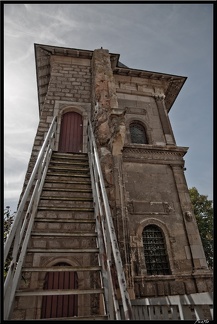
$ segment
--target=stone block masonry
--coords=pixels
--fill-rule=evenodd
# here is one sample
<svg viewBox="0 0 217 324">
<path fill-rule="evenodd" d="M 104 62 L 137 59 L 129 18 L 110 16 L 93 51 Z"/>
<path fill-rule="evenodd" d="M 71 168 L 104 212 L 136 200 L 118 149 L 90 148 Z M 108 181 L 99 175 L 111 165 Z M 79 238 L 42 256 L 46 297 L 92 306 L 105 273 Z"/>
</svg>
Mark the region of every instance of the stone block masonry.
<svg viewBox="0 0 217 324">
<path fill-rule="evenodd" d="M 43 143 L 46 133 L 49 129 L 50 123 L 54 115 L 55 100 L 67 102 L 77 102 L 78 104 L 86 104 L 91 102 L 91 73 L 90 60 L 88 59 L 67 57 L 55 55 L 51 55 L 50 60 L 46 59 L 46 62 L 41 63 L 45 64 L 46 69 L 42 67 L 44 72 L 39 75 L 42 84 L 46 81 L 48 85 L 43 86 L 46 93 L 43 95 L 44 101 L 41 107 L 40 118 L 37 131 L 33 145 L 32 151 L 25 179 L 24 184 L 19 203 L 20 202 L 34 166 L 39 151 Z M 44 75 L 49 69 L 49 80 L 45 79 Z"/>
<path fill-rule="evenodd" d="M 212 275 L 207 267 L 198 230 L 194 218 L 184 174 L 184 156 L 187 152 L 188 147 L 177 147 L 168 114 L 173 103 L 185 81 L 185 77 L 176 76 L 122 67 L 118 64 L 118 56 L 104 49 L 99 49 L 92 51 L 48 47 L 40 45 L 37 49 L 37 70 L 40 111 L 40 119 L 26 176 L 25 184 L 31 173 L 39 151 L 42 145 L 47 131 L 54 116 L 58 118 L 57 136 L 60 132 L 62 111 L 67 112 L 71 105 L 81 108 L 82 113 L 86 114 L 83 125 L 87 124 L 87 115 L 91 119 L 99 155 L 107 193 L 126 277 L 129 292 L 132 299 L 173 295 L 180 295 L 212 291 Z M 156 228 L 161 232 L 165 242 L 165 249 L 170 270 L 169 275 L 160 273 L 151 275 L 148 271 L 148 259 L 145 254 L 143 239 L 143 230 L 150 225 L 155 227 L 151 228 L 153 234 Z M 62 222 L 55 226 L 39 223 L 37 229 L 41 231 L 57 231 L 65 233 L 74 232 L 75 226 Z M 130 127 L 132 123 L 142 126 L 145 130 L 147 142 L 143 143 L 132 140 Z M 47 218 L 57 218 L 56 211 L 50 210 L 42 215 Z M 36 247 L 42 244 L 48 245 L 45 239 L 41 240 L 35 238 L 33 243 Z M 65 244 L 63 238 L 57 242 L 51 243 L 61 247 Z M 59 202 L 54 204 L 50 198 L 51 207 L 56 207 Z M 58 136 L 57 137 L 55 150 L 58 150 Z M 66 214 L 62 212 L 60 218 L 64 219 Z M 67 189 L 67 182 L 62 186 Z M 91 243 L 92 238 L 86 242 Z M 73 244 L 78 244 L 75 239 Z M 74 215 L 76 219 L 80 217 Z"/>
<path fill-rule="evenodd" d="M 69 65 L 70 61 L 66 61 L 61 63 L 59 62 L 59 58 L 52 57 L 51 62 L 51 75 L 47 93 L 46 98 L 47 100 L 51 99 L 62 100 L 68 100 L 76 102 L 85 103 L 90 102 L 90 95 L 91 97 L 90 88 L 90 79 L 91 81 L 90 67 L 88 64 L 88 59 L 86 65 L 83 65 L 83 60 L 79 59 L 76 63 Z"/>
</svg>

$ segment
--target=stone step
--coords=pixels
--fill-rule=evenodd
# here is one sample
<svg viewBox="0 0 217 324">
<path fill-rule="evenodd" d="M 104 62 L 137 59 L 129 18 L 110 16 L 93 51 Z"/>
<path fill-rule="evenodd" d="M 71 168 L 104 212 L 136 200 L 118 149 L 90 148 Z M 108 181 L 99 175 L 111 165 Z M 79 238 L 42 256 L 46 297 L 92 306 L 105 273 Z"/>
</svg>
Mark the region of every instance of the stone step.
<svg viewBox="0 0 217 324">
<path fill-rule="evenodd" d="M 62 153 L 53 151 L 52 156 L 52 160 L 57 158 L 58 159 L 77 160 L 80 160 L 78 159 L 84 160 L 88 160 L 88 154 L 86 153 Z"/>
<path fill-rule="evenodd" d="M 63 181 L 67 182 L 70 181 L 76 181 L 80 182 L 84 180 L 88 180 L 89 183 L 90 181 L 90 175 L 86 174 L 77 173 L 64 173 L 48 172 L 46 176 L 45 182 L 60 181 L 60 180 Z"/>
<path fill-rule="evenodd" d="M 88 161 L 84 160 L 84 161 L 73 160 L 67 161 L 69 160 L 61 161 L 58 159 L 55 160 L 51 160 L 50 162 L 50 166 L 66 166 L 64 167 L 71 166 L 69 167 L 74 166 L 85 167 L 89 167 L 89 165 Z"/>
<path fill-rule="evenodd" d="M 39 217 L 38 213 L 36 219 L 35 217 L 35 222 L 48 223 L 66 223 L 64 224 L 71 223 L 78 223 L 91 224 L 95 224 L 95 219 L 91 218 L 83 219 L 78 217 L 77 219 L 67 218 L 59 218 L 61 219 L 53 218 L 44 218 L 43 215 L 40 215 Z"/>
<path fill-rule="evenodd" d="M 78 237 L 74 236 L 67 236 L 68 232 L 66 235 L 52 235 L 53 234 L 58 234 L 56 233 L 51 233 L 51 235 L 46 234 L 47 235 L 43 235 L 43 233 L 35 235 L 31 235 L 31 237 L 28 245 L 28 249 L 40 249 L 42 248 L 48 250 L 55 249 L 80 249 L 84 250 L 88 249 L 95 249 L 96 247 L 96 235 L 92 236 L 91 235 L 85 236 L 84 232 L 82 236 L 80 234 Z"/>
<path fill-rule="evenodd" d="M 94 218 L 94 209 L 92 208 L 65 208 L 65 209 L 58 207 L 60 208 L 52 208 L 52 209 L 45 207 L 38 207 L 37 216 L 38 219 L 58 219 L 62 221 L 60 222 L 66 222 L 66 220 L 74 220 L 78 219 L 78 220 L 82 219 L 86 219 L 93 220 Z"/>
<path fill-rule="evenodd" d="M 15 296 L 40 296 L 59 295 L 72 295 L 99 294 L 104 293 L 104 289 L 102 288 L 98 288 L 94 289 L 61 289 L 43 290 L 39 289 L 35 290 L 31 289 L 22 290 L 17 290 Z"/>
<path fill-rule="evenodd" d="M 78 167 L 85 168 L 89 167 L 89 160 L 85 159 L 73 159 L 55 158 L 51 158 L 49 166 L 66 167 Z"/>
<path fill-rule="evenodd" d="M 26 267 L 22 268 L 22 271 L 25 272 L 55 272 L 70 271 L 83 272 L 87 272 L 91 271 L 92 272 L 97 271 L 101 271 L 101 267 L 99 266 L 77 267 L 79 266 L 55 266 L 53 267 Z"/>
<path fill-rule="evenodd" d="M 42 200 L 51 200 L 56 201 L 54 200 L 63 201 L 80 201 L 85 202 L 85 201 L 89 202 L 94 200 L 93 199 L 92 197 L 73 197 L 75 198 L 62 197 L 56 196 L 58 197 L 41 197 Z"/>
<path fill-rule="evenodd" d="M 41 320 L 53 320 L 51 321 L 59 320 L 57 321 L 61 320 L 68 321 L 66 320 L 75 321 L 79 320 L 86 321 L 98 320 L 101 321 L 108 320 L 108 316 L 106 315 L 90 315 L 88 316 L 79 316 L 69 317 L 53 318 L 44 318 L 46 319 L 42 318 Z"/>
<path fill-rule="evenodd" d="M 75 189 L 68 189 L 60 188 L 62 189 L 56 188 L 52 188 L 46 189 L 48 188 L 43 188 L 42 194 L 41 197 L 59 197 L 76 198 L 88 198 L 92 199 L 92 190 L 90 189 L 79 189 L 81 190 Z"/>
<path fill-rule="evenodd" d="M 75 181 L 69 181 L 67 178 L 67 181 L 63 180 L 58 179 L 60 178 L 53 179 L 55 180 L 49 179 L 48 176 L 44 184 L 43 189 L 52 188 L 61 189 L 75 189 L 73 190 L 87 189 L 91 190 L 91 182 L 89 178 L 83 178 L 80 180 L 75 179 Z"/>
<path fill-rule="evenodd" d="M 76 233 L 80 232 L 85 233 L 95 233 L 95 220 L 81 219 L 75 219 L 74 221 L 66 219 L 59 219 L 54 221 L 52 218 L 44 220 L 39 218 L 36 218 L 34 224 L 33 230 L 42 233 L 53 232 L 66 233 Z"/>
<path fill-rule="evenodd" d="M 55 200 L 53 201 L 45 200 L 41 200 L 38 207 L 38 210 L 46 210 L 55 211 L 53 210 L 62 211 L 77 211 L 90 212 L 94 211 L 93 204 L 93 202 L 72 201 L 64 202 Z"/>
<path fill-rule="evenodd" d="M 40 197 L 39 206 L 40 209 L 42 207 L 53 208 L 92 208 L 93 206 L 93 199 L 91 198 L 81 197 L 83 198 L 77 197 L 68 198 L 62 197 Z"/>
<path fill-rule="evenodd" d="M 58 172 L 63 172 L 68 174 L 69 173 L 79 173 L 79 172 L 83 174 L 84 172 L 84 174 L 89 173 L 89 167 L 71 166 L 57 166 L 49 165 L 48 171 L 48 175 L 51 172 L 55 172 L 53 171 L 60 173 Z"/>
<path fill-rule="evenodd" d="M 45 254 L 55 253 L 57 257 L 58 253 L 61 255 L 63 253 L 74 253 L 79 255 L 81 253 L 97 253 L 100 251 L 96 248 L 86 249 L 79 249 L 81 248 L 75 249 L 48 249 L 32 248 L 28 248 L 27 251 L 27 253 L 47 253 Z"/>
<path fill-rule="evenodd" d="M 79 231 L 81 230 L 76 231 L 76 233 L 67 232 L 61 233 L 57 226 L 57 232 L 53 231 L 52 232 L 46 231 L 35 232 L 35 231 L 31 233 L 31 237 L 29 245 L 29 248 L 45 248 L 50 249 L 55 248 L 59 249 L 64 248 L 70 249 L 77 248 L 83 249 L 88 248 L 95 248 L 96 246 L 96 234 L 94 230 L 91 232 L 87 230 L 85 231 Z"/>
<path fill-rule="evenodd" d="M 59 232 L 31 232 L 31 236 L 49 237 L 54 237 L 73 238 L 93 237 L 96 238 L 97 236 L 97 234 L 92 232 L 87 232 L 81 231 L 74 233 L 62 233 L 58 231 Z"/>
<path fill-rule="evenodd" d="M 79 193 L 92 193 L 92 189 L 90 188 L 78 188 L 80 189 L 72 188 L 51 188 L 43 187 L 43 191 L 46 192 L 44 191 L 57 192 L 62 192 L 66 193 L 70 192 Z"/>
</svg>

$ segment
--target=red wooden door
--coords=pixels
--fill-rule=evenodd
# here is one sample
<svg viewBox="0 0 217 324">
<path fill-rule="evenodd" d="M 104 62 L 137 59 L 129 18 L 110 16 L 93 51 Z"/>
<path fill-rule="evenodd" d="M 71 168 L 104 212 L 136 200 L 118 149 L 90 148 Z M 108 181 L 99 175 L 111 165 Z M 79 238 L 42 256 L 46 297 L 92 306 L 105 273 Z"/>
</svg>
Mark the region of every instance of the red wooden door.
<svg viewBox="0 0 217 324">
<path fill-rule="evenodd" d="M 42 303 L 41 318 L 53 318 L 70 317 L 78 315 L 78 295 L 51 295 L 47 296 L 43 296 Z M 78 281 L 77 272 L 60 271 L 62 272 L 47 272 L 45 279 L 44 290 L 61 289 L 78 289 Z"/>
<path fill-rule="evenodd" d="M 61 123 L 60 135 L 59 142 L 59 147 L 58 151 L 64 153 L 75 153 L 82 152 L 83 136 L 83 127 L 82 116 L 79 114 L 75 112 L 68 112 L 63 115 Z"/>
</svg>

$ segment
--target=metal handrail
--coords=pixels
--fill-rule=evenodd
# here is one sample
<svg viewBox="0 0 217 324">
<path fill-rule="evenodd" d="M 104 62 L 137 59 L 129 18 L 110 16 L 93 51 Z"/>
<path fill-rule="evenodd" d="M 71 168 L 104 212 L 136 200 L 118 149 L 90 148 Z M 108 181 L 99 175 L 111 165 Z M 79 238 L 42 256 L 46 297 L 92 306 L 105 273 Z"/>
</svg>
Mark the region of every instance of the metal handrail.
<svg viewBox="0 0 217 324">
<path fill-rule="evenodd" d="M 57 125 L 57 119 L 55 116 L 52 121 L 38 156 L 30 178 L 27 185 L 20 203 L 13 223 L 4 246 L 4 262 L 6 261 L 9 252 L 12 248 L 12 258 L 4 284 L 4 318 L 8 319 L 10 313 L 21 272 L 22 267 L 34 220 L 41 192 L 47 171 L 53 148 Z M 28 207 L 26 213 L 24 210 L 28 203 Z M 33 190 L 32 194 L 29 193 Z"/>
<path fill-rule="evenodd" d="M 104 291 L 105 312 L 110 319 L 121 320 L 119 305 L 116 294 L 116 287 L 117 283 L 120 291 L 122 308 L 126 320 L 130 320 L 132 312 L 130 299 L 128 294 L 125 276 L 117 240 L 111 214 L 110 208 L 104 182 L 96 145 L 92 128 L 90 121 L 88 122 L 88 150 L 90 166 L 91 180 L 94 198 L 97 236 L 99 251 L 99 261 L 102 268 L 102 279 Z M 4 285 L 4 320 L 9 318 L 15 294 L 20 277 L 23 264 L 37 209 L 40 196 L 52 153 L 57 126 L 57 118 L 54 117 L 40 151 L 30 178 L 24 193 L 15 218 L 5 244 L 5 251 L 4 260 L 6 260 L 10 250 L 13 249 L 12 255 L 12 259 Z M 113 264 L 113 260 L 117 276 L 118 283 L 114 281 Z M 27 205 L 27 212 L 23 211 Z M 33 194 L 29 194 L 33 188 Z"/>
<path fill-rule="evenodd" d="M 113 319 L 113 311 L 109 302 L 109 299 L 113 301 L 114 312 L 115 319 L 121 320 L 119 307 L 115 291 L 116 291 L 115 284 L 112 278 L 112 261 L 113 259 L 117 275 L 118 283 L 118 287 L 119 287 L 125 320 L 130 320 L 132 312 L 130 299 L 128 294 L 126 281 L 123 267 L 120 253 L 114 227 L 104 181 L 94 136 L 90 120 L 88 121 L 88 145 L 91 179 L 94 199 L 95 207 L 95 216 L 100 225 L 96 229 L 103 244 L 99 244 L 101 261 L 104 277 L 105 299 L 109 319 Z M 106 264 L 104 263 L 106 258 Z"/>
</svg>

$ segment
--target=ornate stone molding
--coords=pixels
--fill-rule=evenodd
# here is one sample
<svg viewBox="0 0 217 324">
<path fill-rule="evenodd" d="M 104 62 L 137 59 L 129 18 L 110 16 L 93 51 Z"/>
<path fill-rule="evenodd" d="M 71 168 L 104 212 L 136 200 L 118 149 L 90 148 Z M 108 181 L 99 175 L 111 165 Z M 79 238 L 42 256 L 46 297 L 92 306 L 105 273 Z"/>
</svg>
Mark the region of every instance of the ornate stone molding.
<svg viewBox="0 0 217 324">
<path fill-rule="evenodd" d="M 142 237 L 136 236 L 130 236 L 130 245 L 132 248 L 143 247 Z M 133 254 L 136 254 L 136 250 L 132 251 L 135 253 Z"/>
<path fill-rule="evenodd" d="M 144 145 L 140 144 L 136 145 L 132 145 L 125 145 L 123 149 L 123 160 L 126 161 L 135 161 L 139 159 L 140 163 L 142 161 L 152 160 L 173 161 L 178 161 L 183 163 L 183 157 L 186 153 L 188 148 L 184 147 L 178 147 L 180 148 L 175 147 L 171 148 L 166 147 L 166 146 L 161 148 L 159 147 L 154 147 L 150 145 Z"/>
<path fill-rule="evenodd" d="M 157 100 L 159 101 L 163 101 L 165 99 L 165 95 L 162 93 L 154 93 L 153 97 Z"/>
<path fill-rule="evenodd" d="M 128 202 L 127 208 L 129 213 L 132 214 L 147 215 L 145 214 L 152 215 L 161 214 L 165 215 L 166 214 L 170 214 L 174 209 L 169 202 L 154 202 L 140 201 L 130 200 L 132 201 Z"/>
<path fill-rule="evenodd" d="M 192 213 L 189 211 L 187 211 L 183 214 L 185 215 L 185 219 L 189 222 L 191 222 L 193 219 Z"/>
<path fill-rule="evenodd" d="M 165 100 L 165 105 L 168 113 L 173 104 L 184 83 L 186 79 L 186 78 L 183 77 L 183 79 L 177 80 L 173 80 L 171 81 L 169 86 L 165 95 L 166 95 Z"/>
<path fill-rule="evenodd" d="M 141 115 L 146 115 L 147 113 L 146 108 L 145 110 L 142 106 L 141 108 L 139 107 L 129 107 L 129 106 L 125 108 L 126 114 L 130 114 Z"/>
<path fill-rule="evenodd" d="M 187 78 L 182 76 L 172 75 L 161 73 L 142 70 L 138 70 L 127 68 L 123 68 L 117 67 L 114 71 L 115 74 L 121 75 L 129 78 L 129 81 L 133 82 L 131 78 L 137 78 L 146 79 L 152 81 L 162 82 L 166 83 L 165 98 L 165 105 L 168 112 L 171 108 L 175 100 L 179 93 Z M 143 94 L 144 96 L 144 92 L 138 91 L 137 92 L 137 93 L 134 91 L 136 95 Z M 118 89 L 117 88 L 117 92 L 121 91 L 125 92 L 130 90 Z"/>
</svg>

